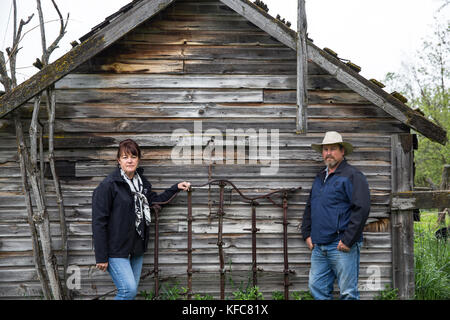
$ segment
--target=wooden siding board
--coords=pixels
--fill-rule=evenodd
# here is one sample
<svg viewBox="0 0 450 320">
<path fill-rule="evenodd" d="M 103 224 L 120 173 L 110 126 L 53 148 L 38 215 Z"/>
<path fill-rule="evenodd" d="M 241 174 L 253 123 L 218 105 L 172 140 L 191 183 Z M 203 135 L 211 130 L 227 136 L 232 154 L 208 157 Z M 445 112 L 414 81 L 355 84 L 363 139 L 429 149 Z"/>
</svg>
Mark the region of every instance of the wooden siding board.
<svg viewBox="0 0 450 320">
<path fill-rule="evenodd" d="M 92 150 L 85 148 L 75 149 L 69 148 L 66 144 L 64 149 L 58 150 L 55 154 L 59 161 L 97 161 L 99 160 L 112 161 L 118 150 L 112 149 L 104 149 Z M 296 163 L 301 166 L 303 161 L 307 161 L 311 160 L 320 161 L 320 156 L 313 151 L 307 150 L 286 149 L 279 149 L 279 162 Z M 347 159 L 354 161 L 373 161 L 383 162 L 387 161 L 389 157 L 389 150 L 371 150 L 355 153 Z M 172 160 L 172 148 L 165 148 L 155 149 L 144 149 L 146 159 L 156 163 L 161 163 Z M 5 168 L 5 172 L 0 172 L 0 177 L 8 177 L 10 174 L 14 177 L 20 177 L 19 167 L 13 168 Z M 229 161 L 233 161 L 233 164 L 239 164 L 242 159 L 242 164 L 249 164 L 248 157 L 242 157 L 235 154 L 232 158 L 228 157 Z M 202 163 L 205 169 L 209 164 L 209 160 L 205 158 Z M 216 161 L 222 160 L 222 163 L 227 160 L 217 156 Z M 192 157 L 191 160 L 198 159 L 199 162 L 201 157 Z M 257 159 L 267 160 L 267 158 L 259 158 Z M 248 155 L 248 149 L 245 154 Z M 207 174 L 206 168 L 204 173 Z M 224 158 L 226 154 L 224 151 Z"/>
<path fill-rule="evenodd" d="M 78 89 L 84 91 L 74 91 L 78 93 L 88 94 L 97 91 L 89 89 L 157 89 L 165 88 L 178 89 L 184 88 L 193 89 L 275 89 L 294 90 L 296 85 L 296 77 L 291 75 L 283 75 L 282 72 L 276 72 L 278 75 L 254 75 L 259 72 L 254 72 L 250 75 L 239 75 L 240 72 L 235 72 L 231 75 L 222 75 L 221 72 L 214 72 L 214 68 L 207 67 L 202 73 L 202 75 L 185 75 L 125 74 L 121 75 L 111 74 L 73 74 L 56 83 L 56 89 L 60 89 L 58 95 L 64 97 L 65 93 Z M 314 90 L 320 87 L 320 90 L 349 91 L 347 87 L 332 77 L 327 75 L 309 75 L 307 85 L 309 90 Z M 205 73 L 216 73 L 211 75 L 205 75 Z M 70 91 L 65 91 L 61 89 L 70 89 Z M 267 62 L 261 65 L 263 67 Z"/>
<path fill-rule="evenodd" d="M 127 104 L 126 107 L 120 104 L 113 103 L 109 104 L 99 103 L 78 103 L 61 105 L 55 114 L 60 119 L 91 118 L 125 118 L 129 117 L 140 118 L 189 118 L 195 120 L 199 120 L 211 118 L 223 118 L 225 114 L 231 118 L 248 118 L 249 113 L 254 118 L 269 118 L 274 117 L 287 118 L 291 118 L 295 117 L 296 106 L 292 104 L 278 103 L 212 103 L 191 103 L 187 104 L 177 103 L 140 103 Z M 342 106 L 318 104 L 319 105 L 310 105 L 309 119 L 314 120 L 321 119 L 325 121 L 331 118 L 344 120 L 349 119 L 355 119 L 356 122 L 360 119 L 371 119 L 374 121 L 392 121 L 382 110 L 376 109 L 369 105 L 340 105 Z M 13 139 L 9 139 L 5 138 L 4 141 L 10 145 L 14 143 Z"/>
<path fill-rule="evenodd" d="M 95 102 L 100 103 L 126 103 L 132 101 L 136 103 L 142 103 L 163 102 L 174 103 L 231 102 L 263 102 L 262 90 L 242 89 L 237 90 L 229 89 L 213 89 L 209 90 L 195 89 L 102 89 L 91 89 L 89 90 L 73 90 L 58 92 L 57 99 L 59 103 L 79 103 L 87 102 L 91 103 Z"/>
<path fill-rule="evenodd" d="M 122 74 L 118 75 L 112 74 L 71 74 L 56 83 L 56 89 L 98 89 L 117 88 L 128 89 L 171 88 L 176 89 L 185 88 L 208 89 L 206 88 L 221 89 L 237 89 L 241 88 L 252 89 L 274 88 L 285 89 L 295 89 L 295 76 L 269 75 L 260 76 L 256 75 L 219 75 L 215 74 L 211 75 L 158 75 Z"/>
<path fill-rule="evenodd" d="M 59 151 L 69 148 L 70 149 L 114 149 L 125 136 L 119 133 L 65 133 L 60 135 L 55 136 L 55 145 Z M 385 148 L 390 149 L 390 136 L 386 136 L 366 133 L 361 134 L 357 133 L 346 133 L 346 140 L 353 144 L 356 149 L 355 152 L 374 150 L 378 148 Z M 152 147 L 164 148 L 169 147 L 171 148 L 181 143 L 179 135 L 174 140 L 172 133 L 158 133 L 154 134 L 148 133 L 133 133 L 132 136 L 137 143 L 147 151 Z M 280 148 L 303 148 L 300 150 L 305 150 L 309 149 L 312 143 L 320 143 L 323 138 L 323 133 L 308 134 L 299 139 L 295 133 L 279 133 L 279 142 Z M 6 148 L 0 150 L 4 150 L 3 157 L 0 157 L 1 162 L 0 167 L 17 166 L 13 161 L 8 164 L 7 158 L 15 156 L 15 137 L 2 139 Z M 372 161 L 371 164 L 378 165 L 390 166 L 390 161 L 383 163 Z M 225 136 L 222 142 L 216 141 L 217 145 L 227 145 L 227 140 Z M 205 138 L 200 142 L 204 148 L 207 145 L 209 138 Z M 248 140 L 245 140 L 245 146 L 248 147 Z M 236 135 L 229 134 L 230 139 Z M 205 137 L 211 136 L 205 132 Z M 44 138 L 44 144 L 48 141 Z M 113 160 L 114 156 L 109 159 Z"/>
<path fill-rule="evenodd" d="M 56 121 L 55 130 L 56 134 L 67 132 L 90 132 L 99 133 L 120 132 L 125 134 L 134 132 L 139 133 L 171 133 L 178 129 L 185 129 L 190 132 L 194 132 L 194 121 L 191 119 L 178 119 L 174 120 L 143 118 L 87 118 L 83 119 L 63 119 Z M 309 132 L 320 132 L 331 131 L 338 128 L 345 135 L 346 132 L 352 133 L 364 130 L 369 133 L 374 133 L 381 130 L 393 133 L 402 133 L 406 129 L 404 124 L 389 119 L 382 121 L 372 121 L 369 119 L 361 119 L 357 121 L 354 119 L 333 121 L 329 118 L 326 122 L 321 119 L 314 121 L 309 119 Z M 247 130 L 257 128 L 271 130 L 278 130 L 282 133 L 292 132 L 295 128 L 295 123 L 292 125 L 292 119 L 276 117 L 268 117 L 263 119 L 256 118 L 249 122 L 240 118 L 224 120 L 220 119 L 202 119 L 202 125 L 204 130 L 214 129 L 223 132 L 230 128 Z"/>
<path fill-rule="evenodd" d="M 130 136 L 134 132 L 138 134 L 147 132 L 150 133 L 170 133 L 177 129 L 185 129 L 191 132 L 194 130 L 194 123 L 193 119 L 178 119 L 171 121 L 155 119 L 143 118 L 104 118 L 100 119 L 92 118 L 87 118 L 83 119 L 58 119 L 55 124 L 55 134 L 62 134 L 66 132 L 73 133 L 79 132 L 86 133 L 107 133 L 115 132 Z M 309 126 L 310 132 L 315 133 L 322 133 L 326 131 L 337 130 L 344 134 L 361 132 L 363 130 L 368 133 L 375 133 L 381 131 L 393 133 L 402 133 L 409 127 L 395 120 L 384 119 L 377 122 L 366 119 L 360 122 L 353 119 L 335 121 L 319 119 L 315 121 L 309 119 L 311 126 Z M 204 130 L 215 129 L 225 132 L 227 128 L 233 128 L 246 130 L 256 128 L 261 129 L 274 130 L 278 129 L 280 133 L 286 133 L 293 132 L 296 123 L 292 124 L 292 119 L 273 117 L 261 120 L 255 119 L 251 122 L 246 122 L 238 119 L 231 121 L 206 121 L 210 119 L 202 120 Z M 14 132 L 13 122 L 9 120 L 3 129 L 7 132 Z M 29 125 L 29 122 L 25 122 L 24 126 Z"/>
</svg>

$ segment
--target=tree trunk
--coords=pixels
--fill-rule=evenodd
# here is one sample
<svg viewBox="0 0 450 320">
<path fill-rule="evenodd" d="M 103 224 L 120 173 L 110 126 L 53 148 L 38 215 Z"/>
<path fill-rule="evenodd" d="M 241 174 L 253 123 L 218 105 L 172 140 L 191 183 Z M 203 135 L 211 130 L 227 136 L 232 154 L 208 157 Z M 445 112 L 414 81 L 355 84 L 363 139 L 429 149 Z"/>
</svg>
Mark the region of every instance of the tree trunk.
<svg viewBox="0 0 450 320">
<path fill-rule="evenodd" d="M 51 241 L 50 228 L 48 212 L 46 207 L 43 193 L 41 187 L 40 177 L 37 166 L 37 162 L 33 163 L 36 157 L 34 155 L 32 160 L 24 143 L 20 145 L 27 175 L 29 179 L 33 196 L 35 200 L 37 209 L 33 214 L 32 220 L 37 229 L 41 243 L 43 258 L 44 263 L 53 298 L 58 300 L 62 299 L 61 287 L 58 274 L 58 270 L 55 257 L 53 253 Z M 24 142 L 23 129 L 20 119 L 16 115 L 16 135 L 18 141 Z M 32 123 L 31 127 L 37 126 L 36 123 Z"/>
<path fill-rule="evenodd" d="M 61 187 L 58 175 L 57 175 L 55 162 L 54 149 L 54 126 L 56 110 L 56 99 L 54 89 L 54 87 L 47 89 L 47 94 L 48 124 L 49 148 L 48 153 L 49 163 L 53 179 L 56 197 L 56 199 L 58 206 L 60 225 L 61 235 L 62 245 L 61 243 L 62 258 L 64 270 L 64 274 L 63 279 L 64 280 L 67 273 L 68 263 L 68 250 L 67 231 L 63 196 L 61 191 Z M 69 297 L 69 291 L 66 285 L 64 285 L 65 291 L 65 295 Z"/>
<path fill-rule="evenodd" d="M 33 219 L 33 210 L 31 198 L 29 191 L 29 186 L 26 172 L 24 156 L 25 149 L 25 145 L 22 134 L 17 134 L 18 130 L 22 130 L 20 119 L 16 111 L 14 117 L 16 132 L 16 140 L 18 151 L 19 162 L 20 166 L 22 182 L 23 193 L 25 197 L 26 204 L 28 216 L 28 223 L 29 223 L 32 241 L 33 259 L 38 276 L 39 280 L 41 284 L 45 300 L 51 299 L 51 292 L 47 282 L 43 268 L 41 262 L 42 257 L 39 245 L 39 241 L 38 236 L 35 225 Z"/>
</svg>

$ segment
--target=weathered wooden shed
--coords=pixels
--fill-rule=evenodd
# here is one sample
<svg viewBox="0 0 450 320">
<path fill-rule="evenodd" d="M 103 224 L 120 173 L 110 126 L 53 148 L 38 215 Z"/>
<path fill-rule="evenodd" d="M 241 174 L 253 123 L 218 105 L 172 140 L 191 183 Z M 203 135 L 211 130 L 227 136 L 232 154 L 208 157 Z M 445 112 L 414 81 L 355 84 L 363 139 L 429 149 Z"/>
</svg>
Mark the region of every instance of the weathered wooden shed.
<svg viewBox="0 0 450 320">
<path fill-rule="evenodd" d="M 446 132 L 371 81 L 360 76 L 354 65 L 345 63 L 331 51 L 319 49 L 307 38 L 305 54 L 298 54 L 302 37 L 258 6 L 246 0 L 135 0 L 94 28 L 72 50 L 0 99 L 0 299 L 39 298 L 42 294 L 33 261 L 25 200 L 23 196 L 13 120 L 7 115 L 13 110 L 20 110 L 25 129 L 30 122 L 32 106 L 28 101 L 49 86 L 56 85 L 55 156 L 63 193 L 68 230 L 69 266 L 76 266 L 81 272 L 80 286 L 73 290 L 77 299 L 88 299 L 109 292 L 114 288 L 109 276 L 95 269 L 90 221 L 92 189 L 114 168 L 116 147 L 124 138 L 133 138 L 143 147 L 144 159 L 141 165 L 156 190 L 161 190 L 182 179 L 200 185 L 211 179 L 231 180 L 246 195 L 255 196 L 282 188 L 303 188 L 289 194 L 287 216 L 288 271 L 284 268 L 283 233 L 283 210 L 266 201 L 261 201 L 256 209 L 257 278 L 259 287 L 267 299 L 276 291 L 283 292 L 285 271 L 289 272 L 290 292 L 307 290 L 310 253 L 297 230 L 314 176 L 322 166 L 321 156 L 310 149 L 310 144 L 320 142 L 325 131 L 336 130 L 355 146 L 355 152 L 347 159 L 367 176 L 371 194 L 371 211 L 361 255 L 360 286 L 362 299 L 370 299 L 387 284 L 399 287 L 403 297 L 410 297 L 413 280 L 412 215 L 391 209 L 391 193 L 413 189 L 413 168 L 414 130 L 439 143 L 446 143 Z M 192 286 L 193 292 L 219 297 L 219 256 L 217 252 L 219 188 L 213 186 L 194 189 L 192 196 Z M 228 186 L 224 189 L 223 246 L 226 277 L 236 284 L 252 282 L 252 207 Z M 159 276 L 162 283 L 176 283 L 186 288 L 187 274 L 187 196 L 181 192 L 161 213 L 159 219 Z M 48 182 L 47 197 L 55 251 L 60 245 L 56 199 Z M 184 161 L 173 161 L 183 140 L 198 144 Z M 254 134 L 260 139 L 267 138 L 268 152 L 251 153 Z M 153 270 L 154 250 L 145 255 L 143 275 Z M 306 82 L 298 81 L 298 62 L 307 58 Z M 141 282 L 141 290 L 153 291 L 153 274 Z M 261 169 L 276 165 L 276 171 L 263 175 Z M 226 281 L 226 297 L 236 288 Z M 307 101 L 300 93 L 304 84 Z M 206 157 L 212 149 L 216 152 L 212 158 Z"/>
</svg>

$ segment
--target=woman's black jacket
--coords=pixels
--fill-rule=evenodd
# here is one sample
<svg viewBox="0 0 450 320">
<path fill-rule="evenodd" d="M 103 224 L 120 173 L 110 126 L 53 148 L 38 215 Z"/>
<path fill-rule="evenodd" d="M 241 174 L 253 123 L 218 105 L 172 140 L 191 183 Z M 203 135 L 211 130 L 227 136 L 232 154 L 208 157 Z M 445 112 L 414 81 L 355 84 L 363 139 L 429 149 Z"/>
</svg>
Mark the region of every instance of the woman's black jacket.
<svg viewBox="0 0 450 320">
<path fill-rule="evenodd" d="M 133 197 L 130 188 L 120 175 L 120 169 L 117 167 L 114 171 L 105 178 L 93 192 L 92 203 L 92 226 L 96 263 L 103 263 L 108 262 L 108 258 L 127 258 L 133 250 L 136 230 L 135 227 L 135 213 Z M 177 184 L 174 185 L 160 194 L 151 191 L 152 186 L 143 175 L 143 169 L 138 167 L 137 171 L 141 178 L 143 183 L 143 192 L 147 197 L 148 201 L 151 207 L 152 202 L 162 202 L 166 201 L 179 190 Z M 145 232 L 144 251 L 146 250 L 149 236 L 149 232 Z"/>
</svg>

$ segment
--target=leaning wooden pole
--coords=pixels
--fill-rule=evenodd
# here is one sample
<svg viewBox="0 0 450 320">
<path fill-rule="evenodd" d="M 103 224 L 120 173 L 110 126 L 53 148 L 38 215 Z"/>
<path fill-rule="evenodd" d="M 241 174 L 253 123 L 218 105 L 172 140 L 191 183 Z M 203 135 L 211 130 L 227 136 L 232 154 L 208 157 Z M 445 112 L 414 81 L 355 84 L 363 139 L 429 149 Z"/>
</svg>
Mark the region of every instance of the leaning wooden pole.
<svg viewBox="0 0 450 320">
<path fill-rule="evenodd" d="M 306 134 L 307 132 L 307 78 L 308 69 L 307 52 L 307 23 L 305 5 L 305 0 L 298 0 L 297 44 L 297 114 L 296 131 L 300 134 Z"/>
<path fill-rule="evenodd" d="M 220 273 L 220 299 L 223 300 L 225 299 L 225 265 L 223 247 L 223 218 L 224 212 L 223 208 L 224 198 L 224 192 L 225 182 L 221 180 L 219 184 L 220 189 L 219 198 L 218 221 L 218 240 L 217 244 L 219 253 Z"/>
<path fill-rule="evenodd" d="M 187 279 L 187 288 L 188 286 L 187 296 L 188 300 L 191 300 L 192 294 L 192 239 L 192 223 L 193 219 L 192 216 L 192 188 L 190 188 L 187 193 L 188 215 L 187 219 L 188 225 L 188 231 L 187 252 L 188 256 Z"/>
<path fill-rule="evenodd" d="M 252 226 L 251 230 L 252 234 L 252 262 L 253 286 L 257 286 L 257 261 L 256 242 L 256 233 L 260 230 L 256 228 L 256 207 L 258 203 L 256 201 L 252 201 L 251 203 L 252 209 Z"/>
<path fill-rule="evenodd" d="M 154 206 L 155 217 L 154 226 L 155 235 L 154 250 L 154 282 L 155 298 L 158 298 L 159 294 L 159 217 L 160 207 L 156 206 Z"/>
<path fill-rule="evenodd" d="M 283 242 L 284 264 L 284 296 L 285 300 L 289 299 L 289 274 L 288 251 L 288 225 L 289 225 L 287 217 L 288 202 L 287 200 L 288 196 L 287 192 L 283 192 L 283 200 L 282 204 L 283 210 Z"/>
<path fill-rule="evenodd" d="M 16 138 L 21 175 L 23 192 L 25 199 L 28 216 L 28 223 L 30 227 L 33 255 L 33 259 L 40 283 L 42 287 L 44 297 L 47 301 L 51 299 L 51 291 L 46 278 L 44 269 L 41 262 L 42 258 L 38 235 L 33 218 L 34 215 L 31 197 L 29 189 L 28 179 L 25 166 L 24 152 L 26 152 L 25 148 L 25 143 L 23 139 L 23 134 L 17 134 L 18 130 L 22 130 L 21 121 L 17 111 L 13 112 L 16 130 Z"/>
<path fill-rule="evenodd" d="M 54 126 L 56 114 L 56 99 L 54 89 L 54 85 L 51 85 L 46 88 L 47 98 L 48 124 L 49 147 L 48 156 L 50 169 L 52 174 L 58 208 L 61 234 L 61 248 L 63 267 L 63 274 L 62 279 L 65 280 L 68 266 L 68 240 L 66 223 L 65 218 L 64 203 L 59 180 L 56 171 L 54 152 Z M 60 27 L 59 33 L 55 40 L 47 47 L 44 15 L 41 4 L 41 0 L 36 0 L 41 37 L 42 55 L 40 63 L 34 63 L 35 66 L 41 69 L 44 67 L 48 66 L 50 57 L 53 52 L 58 46 L 60 40 L 64 37 L 69 19 L 69 13 L 65 22 L 64 19 L 55 1 L 56 0 L 51 0 L 54 7 L 59 17 Z M 66 285 L 66 281 L 63 281 L 64 285 L 63 287 L 65 296 L 69 298 L 69 290 Z"/>
<path fill-rule="evenodd" d="M 22 154 L 27 174 L 31 187 L 36 205 L 36 210 L 33 215 L 33 221 L 38 231 L 41 243 L 43 259 L 53 297 L 53 299 L 60 300 L 63 298 L 56 260 L 52 248 L 52 243 L 50 233 L 50 227 L 48 211 L 44 200 L 44 196 L 41 189 L 41 184 L 39 181 L 39 173 L 35 165 L 33 165 L 27 150 L 23 144 L 22 148 L 23 152 Z M 20 121 L 16 121 L 16 131 L 18 141 L 24 141 L 22 125 Z"/>
<path fill-rule="evenodd" d="M 48 146 L 49 144 L 48 155 L 49 164 L 53 179 L 53 182 L 55 190 L 56 200 L 58 207 L 59 219 L 61 235 L 61 248 L 63 268 L 64 271 L 62 279 L 65 281 L 68 267 L 68 241 L 67 228 L 65 216 L 64 201 L 62 193 L 60 181 L 56 171 L 54 147 L 54 129 L 56 113 L 56 97 L 54 89 L 54 86 L 53 86 L 47 90 L 47 97 L 48 125 Z M 64 287 L 66 296 L 69 297 L 69 291 L 66 285 Z"/>
</svg>

